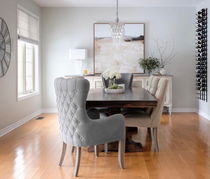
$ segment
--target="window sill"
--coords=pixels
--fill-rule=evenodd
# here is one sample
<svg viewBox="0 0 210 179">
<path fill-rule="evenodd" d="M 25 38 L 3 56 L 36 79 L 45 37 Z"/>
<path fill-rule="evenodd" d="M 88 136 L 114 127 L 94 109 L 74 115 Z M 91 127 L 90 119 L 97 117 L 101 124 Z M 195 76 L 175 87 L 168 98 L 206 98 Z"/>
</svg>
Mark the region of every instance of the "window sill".
<svg viewBox="0 0 210 179">
<path fill-rule="evenodd" d="M 22 101 L 29 98 L 39 95 L 40 95 L 40 92 L 36 91 L 31 93 L 18 96 L 17 101 Z"/>
</svg>

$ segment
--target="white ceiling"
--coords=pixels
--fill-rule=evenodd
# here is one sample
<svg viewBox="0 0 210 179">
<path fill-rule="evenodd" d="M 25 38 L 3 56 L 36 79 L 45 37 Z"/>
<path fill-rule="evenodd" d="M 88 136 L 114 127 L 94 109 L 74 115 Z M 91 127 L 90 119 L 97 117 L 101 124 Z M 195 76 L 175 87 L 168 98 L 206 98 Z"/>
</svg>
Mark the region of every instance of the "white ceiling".
<svg viewBox="0 0 210 179">
<path fill-rule="evenodd" d="M 114 7 L 115 5 L 116 0 L 34 0 L 39 6 L 44 7 Z M 119 6 L 124 7 L 132 7 L 151 6 L 194 6 L 202 2 L 204 0 L 119 0 Z"/>
</svg>

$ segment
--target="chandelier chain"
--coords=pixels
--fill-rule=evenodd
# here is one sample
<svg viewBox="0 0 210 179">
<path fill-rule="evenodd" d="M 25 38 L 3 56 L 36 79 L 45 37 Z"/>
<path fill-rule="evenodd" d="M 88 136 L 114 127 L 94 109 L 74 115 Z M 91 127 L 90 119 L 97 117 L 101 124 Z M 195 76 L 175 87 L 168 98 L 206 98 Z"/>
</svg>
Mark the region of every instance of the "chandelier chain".
<svg viewBox="0 0 210 179">
<path fill-rule="evenodd" d="M 114 41 L 115 42 L 120 42 L 123 38 L 125 29 L 124 28 L 124 23 L 120 23 L 119 20 L 119 9 L 118 0 L 116 0 L 116 17 L 115 22 L 110 24 L 111 30 L 112 38 Z"/>
<path fill-rule="evenodd" d="M 119 20 L 119 11 L 118 13 L 119 9 L 118 0 L 116 0 L 116 21 L 118 24 Z"/>
</svg>

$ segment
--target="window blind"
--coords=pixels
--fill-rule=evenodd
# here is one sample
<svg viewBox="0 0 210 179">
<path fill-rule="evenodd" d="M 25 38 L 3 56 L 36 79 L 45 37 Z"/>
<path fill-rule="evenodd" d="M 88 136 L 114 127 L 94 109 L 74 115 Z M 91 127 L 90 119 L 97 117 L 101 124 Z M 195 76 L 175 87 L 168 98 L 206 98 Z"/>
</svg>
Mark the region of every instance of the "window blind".
<svg viewBox="0 0 210 179">
<path fill-rule="evenodd" d="M 31 14 L 21 9 L 18 9 L 18 38 L 26 41 L 38 43 L 39 41 L 39 18 L 34 15 Z"/>
</svg>

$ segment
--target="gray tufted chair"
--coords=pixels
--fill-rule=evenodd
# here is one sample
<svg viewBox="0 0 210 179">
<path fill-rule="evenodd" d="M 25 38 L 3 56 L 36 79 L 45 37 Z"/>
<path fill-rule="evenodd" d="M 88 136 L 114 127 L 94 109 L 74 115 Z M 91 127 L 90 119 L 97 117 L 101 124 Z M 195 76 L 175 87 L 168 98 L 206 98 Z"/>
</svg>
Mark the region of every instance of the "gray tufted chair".
<svg viewBox="0 0 210 179">
<path fill-rule="evenodd" d="M 88 117 L 86 110 L 86 100 L 89 90 L 89 84 L 88 80 L 80 78 L 72 78 L 68 79 L 60 78 L 55 79 L 55 90 L 56 94 L 59 119 L 60 130 L 63 142 L 63 148 L 60 163 L 62 165 L 66 150 L 66 145 L 74 146 L 76 149 L 76 162 L 74 172 L 74 176 L 78 175 L 80 160 L 81 151 L 81 147 L 93 146 L 110 142 L 119 141 L 119 147 L 118 156 L 120 167 L 124 169 L 124 150 L 125 130 L 124 117 L 120 114 L 113 115 L 99 120 L 93 120 Z"/>
</svg>

